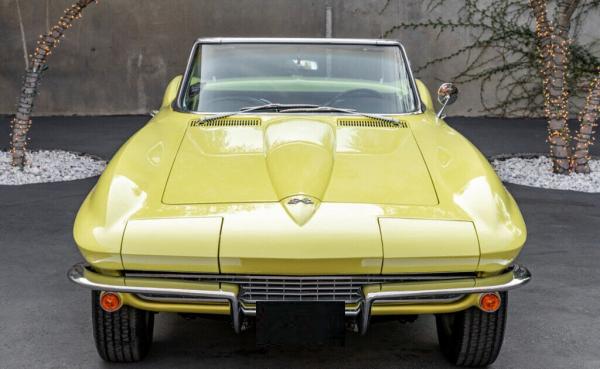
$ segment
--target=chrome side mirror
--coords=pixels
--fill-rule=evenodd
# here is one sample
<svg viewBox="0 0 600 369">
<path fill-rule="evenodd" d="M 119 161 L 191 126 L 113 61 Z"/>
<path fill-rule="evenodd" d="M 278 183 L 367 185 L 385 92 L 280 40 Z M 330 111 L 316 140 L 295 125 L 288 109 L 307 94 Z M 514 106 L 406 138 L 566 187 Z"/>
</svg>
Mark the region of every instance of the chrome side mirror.
<svg viewBox="0 0 600 369">
<path fill-rule="evenodd" d="M 447 105 L 451 105 L 457 100 L 458 96 L 458 88 L 451 83 L 443 83 L 439 88 L 437 93 L 438 97 L 438 101 L 442 106 L 438 112 L 437 115 L 438 118 L 442 118 L 445 109 Z"/>
</svg>

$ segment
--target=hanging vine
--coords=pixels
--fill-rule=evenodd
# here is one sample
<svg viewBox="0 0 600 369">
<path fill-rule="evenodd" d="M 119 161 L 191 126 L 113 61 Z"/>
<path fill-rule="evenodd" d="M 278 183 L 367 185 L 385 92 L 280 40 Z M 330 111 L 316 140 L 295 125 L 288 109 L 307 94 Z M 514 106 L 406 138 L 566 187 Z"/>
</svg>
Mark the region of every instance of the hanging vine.
<svg viewBox="0 0 600 369">
<path fill-rule="evenodd" d="M 475 0 L 462 0 L 463 4 L 456 19 L 437 18 L 419 22 L 404 22 L 393 27 L 384 32 L 382 38 L 391 37 L 399 30 L 433 29 L 439 32 L 463 30 L 468 30 L 473 39 L 463 46 L 443 56 L 430 60 L 414 69 L 416 73 L 421 72 L 434 65 L 463 58 L 467 59 L 466 67 L 452 77 L 458 83 L 479 81 L 481 91 L 494 91 L 495 95 L 487 98 L 483 92 L 480 96 L 484 112 L 493 115 L 543 116 L 543 101 L 541 80 L 532 79 L 530 75 L 538 73 L 539 62 L 536 48 L 535 21 L 527 0 L 492 0 L 484 2 Z M 587 91 L 587 81 L 593 76 L 600 65 L 600 59 L 597 55 L 600 50 L 600 40 L 595 40 L 585 44 L 577 43 L 577 36 L 581 25 L 589 11 L 600 8 L 600 0 L 584 2 L 573 16 L 574 26 L 572 30 L 575 40 L 569 47 L 573 62 L 569 66 L 569 72 L 573 78 L 571 88 L 576 96 L 583 97 Z M 429 2 L 428 12 L 451 3 L 447 0 L 434 0 Z"/>
<path fill-rule="evenodd" d="M 585 44 L 580 41 L 579 34 L 586 17 L 591 11 L 600 9 L 600 0 L 554 0 L 553 19 L 548 18 L 549 0 L 490 0 L 485 2 L 474 0 L 462 0 L 463 4 L 456 20 L 440 18 L 419 22 L 405 22 L 390 28 L 382 36 L 387 38 L 399 30 L 434 29 L 441 33 L 445 31 L 468 30 L 472 38 L 466 45 L 443 56 L 432 59 L 415 69 L 417 73 L 437 64 L 466 58 L 466 67 L 452 79 L 458 83 L 478 81 L 480 86 L 480 97 L 484 112 L 493 115 L 545 116 L 548 122 L 548 140 L 554 173 L 589 172 L 589 147 L 593 141 L 595 122 L 598 117 L 598 77 L 600 70 L 600 37 Z M 576 102 L 585 99 L 585 105 L 581 114 L 579 133 L 573 137 L 569 131 L 568 118 L 581 109 Z M 446 4 L 449 0 L 431 0 L 427 10 L 433 10 Z"/>
<path fill-rule="evenodd" d="M 33 109 L 35 96 L 38 94 L 39 84 L 43 71 L 47 69 L 47 58 L 51 55 L 54 48 L 57 47 L 66 30 L 71 28 L 74 20 L 81 18 L 82 10 L 96 0 L 80 0 L 65 10 L 64 14 L 54 26 L 44 34 L 40 36 L 28 67 L 23 78 L 22 86 L 20 96 L 18 100 L 17 111 L 11 122 L 11 129 L 10 150 L 12 157 L 12 165 L 23 168 L 25 164 L 25 156 L 28 139 L 27 136 L 32 123 L 31 116 Z"/>
</svg>

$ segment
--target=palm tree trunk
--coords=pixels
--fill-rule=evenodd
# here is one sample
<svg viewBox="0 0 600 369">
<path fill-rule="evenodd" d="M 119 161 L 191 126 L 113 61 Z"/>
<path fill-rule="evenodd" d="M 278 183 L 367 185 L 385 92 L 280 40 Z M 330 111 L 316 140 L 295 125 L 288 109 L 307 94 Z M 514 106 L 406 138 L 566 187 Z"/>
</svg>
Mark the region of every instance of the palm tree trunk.
<svg viewBox="0 0 600 369">
<path fill-rule="evenodd" d="M 567 81 L 570 58 L 569 51 L 568 26 L 572 13 L 566 21 L 564 16 L 560 16 L 561 23 L 557 29 L 550 23 L 547 17 L 547 0 L 530 0 L 530 4 L 536 20 L 536 34 L 538 41 L 538 53 L 540 57 L 540 73 L 543 80 L 544 110 L 548 125 L 548 135 L 547 140 L 550 147 L 550 157 L 553 163 L 553 172 L 563 174 L 569 173 L 570 167 L 570 135 L 568 125 L 568 111 L 569 91 Z M 563 6 L 559 6 L 559 12 Z"/>
<path fill-rule="evenodd" d="M 60 18 L 56 25 L 51 28 L 48 32 L 41 36 L 31 60 L 30 65 L 24 76 L 16 113 L 11 123 L 12 127 L 11 142 L 12 165 L 23 168 L 25 164 L 25 155 L 28 138 L 27 136 L 31 123 L 31 115 L 33 110 L 34 100 L 37 94 L 42 73 L 46 66 L 46 60 L 51 54 L 53 49 L 58 45 L 66 30 L 71 28 L 73 21 L 81 17 L 81 13 L 84 8 L 96 0 L 79 0 L 69 8 L 65 10 L 65 14 Z"/>
<path fill-rule="evenodd" d="M 580 116 L 580 126 L 579 131 L 575 138 L 575 144 L 573 158 L 573 170 L 577 173 L 590 173 L 589 161 L 590 157 L 589 152 L 589 148 L 593 143 L 594 130 L 600 117 L 600 74 L 592 81 L 585 105 Z"/>
<path fill-rule="evenodd" d="M 553 162 L 553 170 L 555 173 L 564 174 L 569 172 L 570 164 L 570 134 L 568 125 L 569 109 L 568 111 L 569 92 L 567 82 L 567 69 L 569 61 L 568 41 L 558 36 L 554 36 L 554 40 L 550 40 L 552 52 L 545 59 L 544 69 L 547 69 L 549 73 L 544 83 L 547 96 L 545 106 L 545 111 L 548 122 L 548 142 L 550 145 L 551 158 Z"/>
</svg>

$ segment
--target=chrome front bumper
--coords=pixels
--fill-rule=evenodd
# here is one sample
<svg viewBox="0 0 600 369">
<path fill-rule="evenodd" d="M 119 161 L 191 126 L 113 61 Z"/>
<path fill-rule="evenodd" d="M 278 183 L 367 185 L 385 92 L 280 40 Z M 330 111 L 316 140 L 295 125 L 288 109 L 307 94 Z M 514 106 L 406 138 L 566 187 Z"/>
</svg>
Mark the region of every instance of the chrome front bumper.
<svg viewBox="0 0 600 369">
<path fill-rule="evenodd" d="M 370 285 L 362 288 L 362 297 L 354 308 L 346 310 L 346 316 L 356 316 L 360 332 L 364 334 L 368 329 L 372 308 L 375 303 L 389 304 L 398 303 L 409 303 L 419 298 L 428 299 L 439 297 L 506 291 L 523 285 L 531 280 L 531 274 L 526 268 L 515 264 L 502 274 L 490 277 L 477 278 L 447 279 L 433 280 L 410 282 L 386 283 L 374 286 Z M 255 309 L 244 305 L 240 299 L 238 286 L 234 284 L 218 283 L 209 285 L 193 281 L 150 277 L 141 278 L 122 276 L 108 276 L 96 272 L 86 265 L 82 263 L 73 266 L 68 272 L 68 278 L 75 283 L 84 287 L 94 290 L 108 291 L 144 295 L 157 295 L 166 298 L 172 297 L 176 299 L 187 298 L 203 301 L 225 301 L 229 303 L 233 326 L 236 332 L 241 331 L 242 319 L 243 315 L 255 315 Z"/>
</svg>

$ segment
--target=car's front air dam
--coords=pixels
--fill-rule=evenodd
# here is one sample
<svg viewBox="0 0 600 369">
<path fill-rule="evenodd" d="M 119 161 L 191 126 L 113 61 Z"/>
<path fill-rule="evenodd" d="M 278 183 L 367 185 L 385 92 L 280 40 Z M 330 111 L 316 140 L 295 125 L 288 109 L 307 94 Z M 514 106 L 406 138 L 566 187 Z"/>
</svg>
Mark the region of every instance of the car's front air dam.
<svg viewBox="0 0 600 369">
<path fill-rule="evenodd" d="M 490 277 L 457 279 L 453 280 L 446 279 L 410 282 L 388 283 L 364 286 L 362 290 L 362 297 L 357 307 L 352 310 L 347 310 L 347 316 L 358 316 L 359 331 L 363 334 L 367 331 L 373 305 L 377 303 L 406 303 L 408 299 L 423 298 L 432 298 L 451 295 L 465 295 L 505 291 L 516 288 L 528 282 L 531 278 L 530 272 L 524 267 L 515 264 L 502 274 Z M 242 306 L 239 297 L 239 288 L 234 284 L 219 283 L 213 284 L 170 278 L 151 277 L 141 278 L 130 278 L 123 276 L 108 276 L 97 273 L 85 264 L 76 264 L 68 271 L 68 278 L 75 283 L 93 290 L 139 294 L 152 294 L 168 297 L 190 297 L 229 302 L 233 325 L 236 332 L 240 332 L 243 314 L 251 315 L 252 311 Z"/>
</svg>

